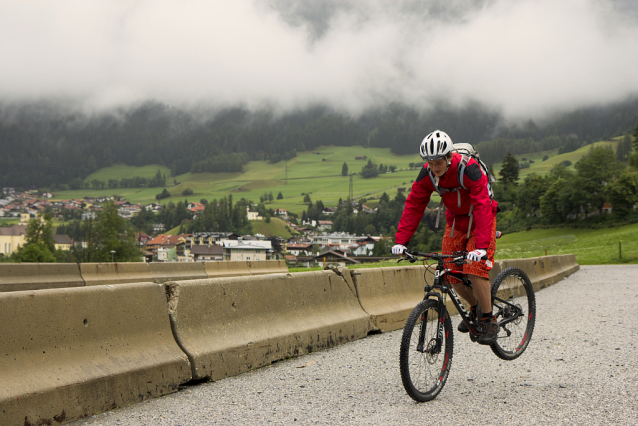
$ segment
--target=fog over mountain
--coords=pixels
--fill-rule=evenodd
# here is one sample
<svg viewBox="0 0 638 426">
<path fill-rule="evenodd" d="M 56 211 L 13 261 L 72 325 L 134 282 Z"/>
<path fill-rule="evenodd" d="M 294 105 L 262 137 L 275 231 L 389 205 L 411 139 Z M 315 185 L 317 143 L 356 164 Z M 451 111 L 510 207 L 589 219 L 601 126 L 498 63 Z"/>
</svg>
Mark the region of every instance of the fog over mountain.
<svg viewBox="0 0 638 426">
<path fill-rule="evenodd" d="M 59 100 L 86 108 L 102 110 L 153 100 L 181 107 L 211 106 L 218 108 L 239 105 L 253 109 L 271 105 L 284 111 L 320 103 L 354 114 L 393 102 L 425 109 L 440 101 L 461 106 L 472 100 L 503 111 L 504 116 L 541 118 L 551 112 L 619 101 L 638 94 L 638 73 L 635 68 L 638 51 L 638 6 L 631 0 L 541 0 L 527 1 L 505 0 L 305 0 L 230 1 L 166 0 L 144 1 L 27 0 L 0 2 L 0 101 L 5 103 Z"/>
</svg>

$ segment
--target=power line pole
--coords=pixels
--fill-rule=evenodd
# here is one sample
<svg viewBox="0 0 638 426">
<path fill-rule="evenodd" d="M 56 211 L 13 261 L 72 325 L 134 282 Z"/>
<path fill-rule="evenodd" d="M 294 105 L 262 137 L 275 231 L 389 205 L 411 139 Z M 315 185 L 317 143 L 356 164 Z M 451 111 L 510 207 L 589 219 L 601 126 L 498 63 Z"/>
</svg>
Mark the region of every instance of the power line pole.
<svg viewBox="0 0 638 426">
<path fill-rule="evenodd" d="M 352 202 L 353 200 L 353 174 L 355 173 L 351 173 L 350 175 L 349 188 L 349 198 Z"/>
</svg>

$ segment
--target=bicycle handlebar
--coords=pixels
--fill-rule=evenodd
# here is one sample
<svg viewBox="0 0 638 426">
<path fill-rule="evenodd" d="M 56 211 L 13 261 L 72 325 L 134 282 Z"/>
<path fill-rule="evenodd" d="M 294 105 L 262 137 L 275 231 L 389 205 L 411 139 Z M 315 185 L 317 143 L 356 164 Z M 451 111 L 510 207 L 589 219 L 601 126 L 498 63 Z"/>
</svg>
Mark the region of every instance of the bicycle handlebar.
<svg viewBox="0 0 638 426">
<path fill-rule="evenodd" d="M 398 261 L 407 260 L 413 263 L 418 260 L 417 256 L 423 257 L 423 260 L 431 259 L 435 260 L 439 262 L 451 259 L 451 263 L 462 265 L 466 262 L 467 251 L 458 251 L 451 254 L 429 253 L 424 253 L 413 251 L 406 250 L 402 253 L 406 256 Z"/>
</svg>

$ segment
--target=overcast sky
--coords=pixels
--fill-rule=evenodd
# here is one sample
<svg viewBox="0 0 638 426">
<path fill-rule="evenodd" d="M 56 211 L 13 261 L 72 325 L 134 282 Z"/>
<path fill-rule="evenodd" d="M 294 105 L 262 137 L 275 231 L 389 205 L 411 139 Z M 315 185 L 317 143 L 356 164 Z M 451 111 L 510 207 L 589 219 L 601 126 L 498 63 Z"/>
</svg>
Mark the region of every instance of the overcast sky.
<svg viewBox="0 0 638 426">
<path fill-rule="evenodd" d="M 621 100 L 638 93 L 638 9 L 633 0 L 434 0 L 430 1 L 370 0 L 261 0 L 155 0 L 143 1 L 121 0 L 1 0 L 0 5 L 0 101 L 68 98 L 86 106 L 105 108 L 151 99 L 181 106 L 208 104 L 223 106 L 239 104 L 255 107 L 273 105 L 283 108 L 303 107 L 313 103 L 324 103 L 356 113 L 365 108 L 397 101 L 424 108 L 441 99 L 460 105 L 472 99 L 500 108 L 509 116 L 540 116 L 555 110 Z"/>
</svg>

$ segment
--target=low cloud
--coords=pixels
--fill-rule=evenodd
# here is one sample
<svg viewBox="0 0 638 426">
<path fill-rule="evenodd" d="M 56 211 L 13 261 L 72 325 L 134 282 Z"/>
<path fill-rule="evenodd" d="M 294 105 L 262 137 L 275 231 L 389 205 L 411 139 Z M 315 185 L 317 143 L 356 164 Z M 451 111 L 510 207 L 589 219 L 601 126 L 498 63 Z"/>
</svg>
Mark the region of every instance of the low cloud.
<svg viewBox="0 0 638 426">
<path fill-rule="evenodd" d="M 32 1 L 0 2 L 0 101 L 24 101 L 60 99 L 99 109 L 155 100 L 181 106 L 226 106 L 239 104 L 253 108 L 269 105 L 288 110 L 321 102 L 352 113 L 398 101 L 424 109 L 441 100 L 457 106 L 473 100 L 501 109 L 508 117 L 541 116 L 551 111 L 616 101 L 638 93 L 638 74 L 634 69 L 638 52 L 638 10 L 631 1 L 539 0 L 521 2 L 513 0 L 473 1 L 324 1 L 316 0 L 226 1 L 166 0 L 144 1 Z"/>
</svg>

